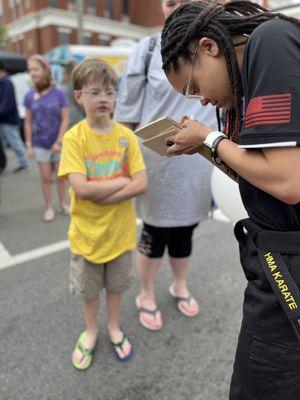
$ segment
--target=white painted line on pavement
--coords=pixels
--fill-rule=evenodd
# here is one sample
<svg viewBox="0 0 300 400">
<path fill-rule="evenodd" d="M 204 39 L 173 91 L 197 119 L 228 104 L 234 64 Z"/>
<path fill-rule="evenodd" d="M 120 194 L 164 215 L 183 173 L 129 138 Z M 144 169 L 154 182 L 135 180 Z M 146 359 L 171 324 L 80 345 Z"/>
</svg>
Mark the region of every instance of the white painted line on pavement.
<svg viewBox="0 0 300 400">
<path fill-rule="evenodd" d="M 9 253 L 2 243 L 0 241 L 0 260 L 2 259 L 6 259 L 11 257 Z"/>
<path fill-rule="evenodd" d="M 45 246 L 19 254 L 12 256 L 9 253 L 2 244 L 0 241 L 0 270 L 4 269 L 39 258 L 64 250 L 69 248 L 69 240 L 65 240 L 49 245 Z M 226 216 L 218 209 L 213 211 L 212 217 L 217 220 L 225 222 L 230 222 Z M 142 220 L 138 218 L 136 221 L 138 227 L 142 224 Z"/>
<path fill-rule="evenodd" d="M 7 268 L 39 258 L 61 251 L 69 248 L 69 243 L 68 239 L 63 241 L 59 242 L 32 250 L 12 256 L 8 253 L 4 246 L 0 243 L 0 270 Z M 142 220 L 138 219 L 137 218 L 136 222 L 138 226 L 142 224 Z"/>
<path fill-rule="evenodd" d="M 29 251 L 16 255 L 10 257 L 6 259 L 0 259 L 0 270 L 19 264 L 23 263 L 42 257 L 61 251 L 67 249 L 69 246 L 69 241 L 65 240 L 60 242 L 45 246 Z"/>
</svg>

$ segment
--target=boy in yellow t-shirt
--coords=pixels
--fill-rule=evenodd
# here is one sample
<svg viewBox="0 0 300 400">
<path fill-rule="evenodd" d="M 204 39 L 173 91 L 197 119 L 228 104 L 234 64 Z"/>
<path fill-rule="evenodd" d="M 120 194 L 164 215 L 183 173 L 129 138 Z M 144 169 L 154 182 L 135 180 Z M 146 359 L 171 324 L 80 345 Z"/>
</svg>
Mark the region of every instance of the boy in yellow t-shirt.
<svg viewBox="0 0 300 400">
<path fill-rule="evenodd" d="M 121 361 L 127 361 L 132 353 L 132 347 L 124 332 L 120 329 L 119 322 L 121 307 L 122 292 L 130 287 L 132 281 L 131 268 L 131 253 L 136 245 L 136 224 L 134 208 L 131 199 L 145 192 L 147 188 L 147 178 L 144 164 L 137 140 L 132 131 L 110 119 L 114 109 L 116 75 L 112 68 L 102 60 L 84 60 L 73 71 L 74 98 L 85 109 L 86 119 L 70 129 L 64 136 L 60 166 L 58 176 L 63 179 L 68 179 L 70 183 L 71 211 L 71 220 L 69 232 L 71 254 L 70 285 L 71 292 L 81 297 L 83 301 L 83 313 L 87 329 L 79 336 L 72 358 L 73 365 L 80 370 L 87 369 L 92 361 L 92 353 L 98 337 L 97 316 L 99 305 L 99 289 L 106 288 L 107 318 L 107 326 L 110 339 L 117 358 Z"/>
</svg>

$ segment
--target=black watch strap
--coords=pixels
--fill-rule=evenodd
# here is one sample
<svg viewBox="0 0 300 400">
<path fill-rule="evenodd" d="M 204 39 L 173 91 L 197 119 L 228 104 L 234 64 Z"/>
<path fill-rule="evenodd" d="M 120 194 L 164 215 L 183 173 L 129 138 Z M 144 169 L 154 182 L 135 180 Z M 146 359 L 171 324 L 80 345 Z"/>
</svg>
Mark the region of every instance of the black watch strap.
<svg viewBox="0 0 300 400">
<path fill-rule="evenodd" d="M 213 145 L 211 151 L 211 158 L 213 162 L 217 165 L 223 165 L 224 163 L 217 155 L 217 148 L 219 144 L 223 139 L 227 139 L 227 137 L 221 136 L 220 137 L 216 139 L 213 143 Z"/>
</svg>

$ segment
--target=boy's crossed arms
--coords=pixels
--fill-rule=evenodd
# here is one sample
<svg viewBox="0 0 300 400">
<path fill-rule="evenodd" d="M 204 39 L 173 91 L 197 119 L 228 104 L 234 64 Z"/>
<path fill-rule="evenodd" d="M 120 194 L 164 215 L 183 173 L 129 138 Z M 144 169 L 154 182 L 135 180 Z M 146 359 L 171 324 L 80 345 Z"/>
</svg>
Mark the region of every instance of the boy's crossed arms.
<svg viewBox="0 0 300 400">
<path fill-rule="evenodd" d="M 70 183 L 76 196 L 82 200 L 87 200 L 102 204 L 112 204 L 127 200 L 142 194 L 146 192 L 147 188 L 147 174 L 145 169 L 134 174 L 130 177 L 120 177 L 107 181 L 100 182 L 92 181 L 88 181 L 85 175 L 78 173 L 69 173 L 68 178 Z"/>
</svg>

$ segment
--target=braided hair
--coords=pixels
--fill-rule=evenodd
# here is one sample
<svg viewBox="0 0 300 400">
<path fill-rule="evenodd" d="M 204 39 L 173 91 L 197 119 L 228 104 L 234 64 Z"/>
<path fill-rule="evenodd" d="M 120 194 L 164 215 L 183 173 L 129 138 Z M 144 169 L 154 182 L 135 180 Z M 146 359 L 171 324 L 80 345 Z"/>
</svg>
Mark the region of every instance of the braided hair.
<svg viewBox="0 0 300 400">
<path fill-rule="evenodd" d="M 280 13 L 273 13 L 258 4 L 247 1 L 231 1 L 223 5 L 216 3 L 209 4 L 202 1 L 193 1 L 182 5 L 173 12 L 166 21 L 162 34 L 162 42 L 161 51 L 163 63 L 163 70 L 167 73 L 171 71 L 177 72 L 180 67 L 179 62 L 181 58 L 185 61 L 191 61 L 193 53 L 190 48 L 190 43 L 197 42 L 203 37 L 208 37 L 214 40 L 222 50 L 226 63 L 229 80 L 231 89 L 234 96 L 234 107 L 227 111 L 227 117 L 226 115 L 227 127 L 226 131 L 231 141 L 238 142 L 242 123 L 242 102 L 243 92 L 241 76 L 235 51 L 236 46 L 233 42 L 233 37 L 238 36 L 245 36 L 246 40 L 237 45 L 245 44 L 253 31 L 262 23 L 272 19 L 277 18 L 293 22 L 300 27 L 300 22 L 296 19 L 288 17 Z M 217 110 L 218 121 L 220 121 L 220 116 Z"/>
</svg>

